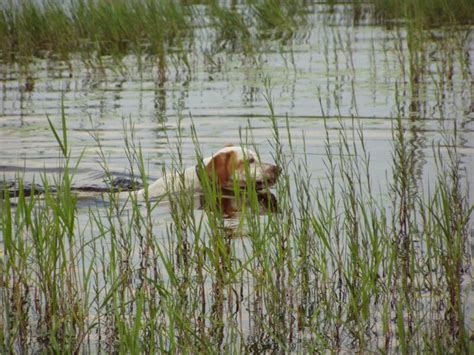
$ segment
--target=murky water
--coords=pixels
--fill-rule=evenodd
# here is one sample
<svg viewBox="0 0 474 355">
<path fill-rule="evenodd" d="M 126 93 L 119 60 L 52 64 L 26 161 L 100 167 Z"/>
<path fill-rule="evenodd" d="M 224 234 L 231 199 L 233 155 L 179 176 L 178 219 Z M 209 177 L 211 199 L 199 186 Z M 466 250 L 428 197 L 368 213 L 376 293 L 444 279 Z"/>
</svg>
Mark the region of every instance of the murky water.
<svg viewBox="0 0 474 355">
<path fill-rule="evenodd" d="M 355 27 L 342 7 L 334 13 L 326 13 L 323 7 L 317 7 L 308 25 L 301 29 L 284 45 L 276 41 L 264 40 L 258 54 L 250 56 L 239 53 L 213 51 L 212 36 L 206 29 L 196 29 L 196 35 L 210 38 L 188 52 L 189 67 L 184 66 L 171 57 L 167 57 L 164 69 L 145 62 L 141 71 L 134 56 L 123 57 L 123 68 L 118 68 L 113 60 L 104 58 L 104 67 L 100 69 L 87 67 L 78 59 L 69 64 L 37 59 L 27 72 L 17 66 L 0 63 L 0 177 L 9 181 L 20 175 L 28 182 L 39 181 L 43 172 L 52 177 L 59 171 L 59 150 L 47 121 L 48 116 L 59 128 L 62 99 L 67 119 L 69 144 L 75 160 L 86 149 L 74 181 L 75 186 L 103 184 L 103 172 L 91 132 L 95 132 L 100 139 L 111 171 L 115 176 L 129 176 L 129 166 L 124 148 L 124 126 L 133 123 L 136 141 L 141 143 L 151 180 L 159 177 L 163 166 L 170 167 L 171 156 L 176 153 L 177 133 L 181 130 L 184 165 L 195 165 L 195 155 L 190 126 L 195 125 L 203 155 L 208 155 L 229 143 L 240 144 L 239 134 L 251 126 L 253 140 L 263 159 L 271 161 L 272 128 L 266 96 L 265 80 L 269 80 L 275 113 L 285 144 L 287 119 L 296 151 L 302 155 L 304 136 L 310 171 L 315 179 L 324 177 L 325 169 L 323 163 L 326 116 L 331 138 L 339 135 L 340 121 L 350 127 L 354 119 L 362 126 L 367 149 L 370 154 L 373 179 L 385 190 L 386 174 L 391 162 L 392 132 L 395 117 L 400 114 L 411 127 L 412 138 L 417 140 L 419 158 L 423 163 L 422 176 L 429 176 L 434 170 L 432 142 L 440 142 L 444 129 L 452 130 L 456 126 L 459 137 L 459 147 L 469 181 L 474 170 L 474 37 L 472 29 L 461 30 L 461 43 L 453 32 L 433 31 L 421 51 L 408 48 L 405 32 L 372 24 L 369 20 Z M 423 69 L 418 73 L 409 62 L 415 57 L 424 59 Z M 84 203 L 82 219 L 87 220 L 89 203 Z M 471 202 L 474 195 L 474 182 L 470 181 Z M 165 207 L 159 213 L 162 218 L 167 212 Z"/>
<path fill-rule="evenodd" d="M 310 28 L 303 28 L 301 36 L 295 36 L 291 43 L 282 47 L 277 43 L 265 43 L 262 52 L 252 58 L 237 54 L 213 53 L 208 48 L 196 48 L 189 54 L 191 70 L 181 67 L 175 68 L 170 58 L 164 75 L 155 67 L 146 67 L 140 73 L 133 57 L 123 58 L 126 74 L 119 74 L 113 62 L 103 71 L 88 69 L 78 60 L 70 66 L 60 63 L 37 60 L 29 73 L 23 74 L 18 67 L 1 65 L 0 138 L 2 150 L 1 173 L 9 179 L 19 172 L 25 172 L 28 181 L 35 174 L 57 168 L 57 147 L 47 122 L 48 115 L 59 127 L 61 101 L 63 97 L 69 132 L 70 143 L 77 155 L 86 147 L 86 151 L 76 183 L 99 182 L 102 173 L 96 161 L 95 144 L 88 131 L 95 128 L 102 140 L 113 172 L 124 173 L 123 122 L 132 121 L 147 158 L 150 162 L 150 177 L 160 176 L 160 166 L 168 161 L 168 153 L 174 149 L 173 138 L 180 117 L 185 139 L 184 160 L 192 163 L 195 153 L 187 140 L 192 116 L 205 155 L 227 144 L 239 142 L 239 127 L 246 127 L 248 121 L 254 129 L 255 141 L 265 158 L 271 126 L 267 118 L 269 110 L 265 100 L 264 77 L 270 78 L 275 110 L 283 126 L 287 115 L 297 145 L 303 131 L 307 139 L 308 152 L 316 158 L 312 167 L 318 172 L 318 155 L 322 153 L 323 123 L 322 116 L 340 116 L 350 121 L 352 116 L 361 120 L 375 170 L 383 172 L 390 148 L 392 120 L 400 111 L 404 118 L 410 118 L 422 141 L 428 142 L 437 136 L 441 127 L 451 128 L 456 121 L 467 171 L 473 171 L 473 138 L 474 124 L 472 80 L 472 61 L 474 46 L 471 33 L 461 50 L 450 38 L 434 37 L 423 53 L 410 53 L 406 46 L 405 33 L 373 25 L 351 26 L 341 12 L 338 16 L 313 15 Z M 415 86 L 411 81 L 409 56 L 426 56 L 426 71 Z M 429 143 L 425 155 L 431 155 Z"/>
</svg>

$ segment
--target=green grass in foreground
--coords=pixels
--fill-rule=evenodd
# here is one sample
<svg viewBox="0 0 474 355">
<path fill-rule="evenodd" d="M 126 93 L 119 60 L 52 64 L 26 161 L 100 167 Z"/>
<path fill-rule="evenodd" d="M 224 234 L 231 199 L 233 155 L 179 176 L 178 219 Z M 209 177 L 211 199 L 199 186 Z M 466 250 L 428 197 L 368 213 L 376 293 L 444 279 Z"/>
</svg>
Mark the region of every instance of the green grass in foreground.
<svg viewBox="0 0 474 355">
<path fill-rule="evenodd" d="M 81 210 L 71 189 L 74 167 L 70 167 L 64 114 L 62 136 L 52 127 L 64 159 L 64 173 L 53 182 L 58 192 L 52 193 L 47 178 L 42 179 L 46 192 L 40 197 L 25 198 L 21 193 L 14 206 L 8 197 L 0 201 L 0 228 L 3 239 L 0 267 L 0 349 L 1 353 L 24 352 L 180 352 L 232 352 L 295 351 L 300 352 L 347 351 L 467 353 L 473 350 L 464 312 L 462 281 L 469 264 L 466 254 L 471 207 L 467 204 L 465 175 L 456 146 L 456 134 L 433 146 L 438 168 L 431 176 L 433 182 L 428 189 L 417 173 L 418 163 L 405 121 L 399 118 L 394 121 L 392 167 L 388 174 L 389 196 L 380 196 L 370 174 L 369 152 L 365 149 L 363 130 L 353 124 L 347 127 L 341 122 L 340 136 L 331 138 L 328 129 L 326 142 L 325 175 L 318 178 L 309 174 L 306 152 L 302 157 L 295 154 L 291 138 L 282 142 L 275 117 L 269 116 L 274 127 L 273 147 L 275 160 L 285 171 L 275 189 L 279 212 L 261 216 L 255 190 L 236 191 L 236 201 L 245 206 L 230 226 L 218 202 L 223 198 L 204 177 L 204 208 L 200 213 L 191 193 L 177 193 L 169 204 L 171 221 L 158 223 L 153 218 L 157 203 L 148 201 L 142 206 L 131 200 L 126 207 L 112 194 L 105 196 L 103 204 L 89 210 L 87 221 L 80 223 Z M 124 142 L 131 170 L 145 180 L 144 164 L 140 148 L 134 144 L 133 134 Z M 176 166 L 181 162 L 181 148 L 178 140 Z M 196 155 L 200 156 L 198 140 L 195 135 Z M 106 157 L 98 140 L 99 156 Z M 104 157 L 104 172 L 109 175 Z"/>
</svg>

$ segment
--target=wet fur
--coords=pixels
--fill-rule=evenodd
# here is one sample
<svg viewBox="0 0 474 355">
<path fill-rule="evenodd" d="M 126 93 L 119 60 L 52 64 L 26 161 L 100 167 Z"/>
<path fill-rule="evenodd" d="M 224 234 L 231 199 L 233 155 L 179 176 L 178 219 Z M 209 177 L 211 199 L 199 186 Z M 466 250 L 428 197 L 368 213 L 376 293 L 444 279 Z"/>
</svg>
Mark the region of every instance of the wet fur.
<svg viewBox="0 0 474 355">
<path fill-rule="evenodd" d="M 226 146 L 214 155 L 203 160 L 204 170 L 207 174 L 213 183 L 216 183 L 220 189 L 232 190 L 236 178 L 239 186 L 246 187 L 245 180 L 246 176 L 244 168 L 246 163 L 249 164 L 249 170 L 257 182 L 255 186 L 257 190 L 261 189 L 266 186 L 270 186 L 274 184 L 280 173 L 280 169 L 274 165 L 260 162 L 256 154 L 250 150 L 244 148 L 231 146 Z M 147 196 L 152 199 L 158 198 L 170 192 L 175 192 L 183 188 L 195 191 L 202 189 L 200 179 L 197 173 L 197 167 L 189 167 L 180 173 L 178 172 L 171 173 L 164 176 L 148 186 L 147 191 L 142 189 L 135 192 L 137 199 L 142 200 Z M 127 192 L 123 194 L 131 194 Z"/>
</svg>

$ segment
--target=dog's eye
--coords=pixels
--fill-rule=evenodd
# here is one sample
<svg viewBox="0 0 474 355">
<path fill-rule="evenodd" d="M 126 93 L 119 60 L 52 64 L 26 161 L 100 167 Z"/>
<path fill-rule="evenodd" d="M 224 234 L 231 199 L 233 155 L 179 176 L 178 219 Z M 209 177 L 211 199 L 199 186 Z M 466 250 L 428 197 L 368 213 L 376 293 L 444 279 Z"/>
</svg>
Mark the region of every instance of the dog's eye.
<svg viewBox="0 0 474 355">
<path fill-rule="evenodd" d="M 255 157 L 254 159 L 253 157 L 249 159 L 249 162 L 250 164 L 255 163 Z"/>
</svg>

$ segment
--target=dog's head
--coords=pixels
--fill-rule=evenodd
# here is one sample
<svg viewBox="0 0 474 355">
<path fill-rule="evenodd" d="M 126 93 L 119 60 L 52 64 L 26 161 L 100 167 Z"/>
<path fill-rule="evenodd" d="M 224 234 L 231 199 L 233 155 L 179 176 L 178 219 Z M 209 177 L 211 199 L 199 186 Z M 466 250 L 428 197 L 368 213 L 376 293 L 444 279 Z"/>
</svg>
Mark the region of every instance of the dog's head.
<svg viewBox="0 0 474 355">
<path fill-rule="evenodd" d="M 221 188 L 227 190 L 233 190 L 235 185 L 244 188 L 248 185 L 248 177 L 257 190 L 274 185 L 278 178 L 281 170 L 278 166 L 272 164 L 261 162 L 257 154 L 251 150 L 242 147 L 228 146 L 216 152 L 212 157 L 204 159 L 204 169 L 211 179 L 215 179 Z"/>
</svg>

